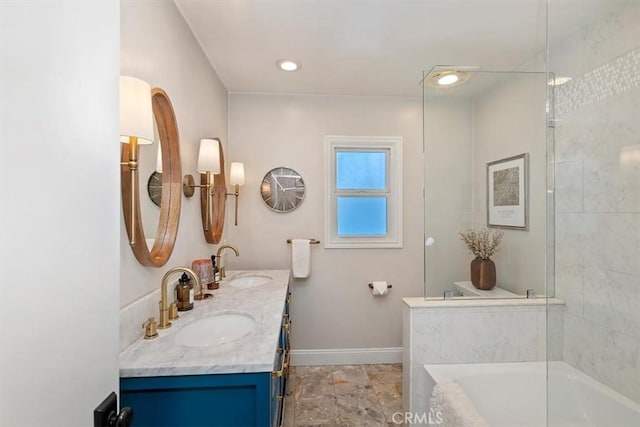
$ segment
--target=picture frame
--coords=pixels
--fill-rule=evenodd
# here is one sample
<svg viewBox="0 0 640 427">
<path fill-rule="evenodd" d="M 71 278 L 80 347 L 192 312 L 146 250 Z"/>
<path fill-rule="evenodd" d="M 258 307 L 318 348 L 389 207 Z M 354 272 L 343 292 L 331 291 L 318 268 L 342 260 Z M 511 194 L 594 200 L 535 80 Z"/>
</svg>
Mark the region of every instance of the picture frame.
<svg viewBox="0 0 640 427">
<path fill-rule="evenodd" d="M 513 229 L 527 231 L 529 226 L 528 221 L 529 217 L 528 210 L 529 199 L 528 178 L 529 153 L 523 153 L 518 155 L 487 163 L 487 227 Z"/>
</svg>

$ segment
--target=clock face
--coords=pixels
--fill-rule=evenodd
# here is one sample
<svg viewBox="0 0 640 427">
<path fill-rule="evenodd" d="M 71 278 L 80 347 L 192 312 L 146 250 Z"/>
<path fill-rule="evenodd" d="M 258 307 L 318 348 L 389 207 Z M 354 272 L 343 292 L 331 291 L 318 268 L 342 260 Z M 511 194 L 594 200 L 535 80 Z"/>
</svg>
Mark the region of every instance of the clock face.
<svg viewBox="0 0 640 427">
<path fill-rule="evenodd" d="M 295 170 L 285 167 L 279 167 L 273 169 L 266 174 L 261 184 L 261 195 L 266 205 L 273 210 L 280 212 L 286 212 L 294 210 L 301 204 L 304 199 L 305 193 L 305 185 L 301 176 Z"/>
<path fill-rule="evenodd" d="M 148 182 L 148 187 L 147 185 L 149 196 L 150 198 L 155 205 L 159 207 L 161 206 L 162 190 L 162 173 L 157 172 L 153 172 L 150 176 Z"/>
</svg>

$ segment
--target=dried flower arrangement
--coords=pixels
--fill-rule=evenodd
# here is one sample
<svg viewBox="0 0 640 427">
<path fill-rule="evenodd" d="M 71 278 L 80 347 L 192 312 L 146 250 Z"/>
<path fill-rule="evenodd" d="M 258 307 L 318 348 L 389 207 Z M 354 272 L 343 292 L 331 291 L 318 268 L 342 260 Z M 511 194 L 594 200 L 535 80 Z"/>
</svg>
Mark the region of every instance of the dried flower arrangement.
<svg viewBox="0 0 640 427">
<path fill-rule="evenodd" d="M 483 228 L 478 231 L 471 229 L 459 233 L 460 237 L 465 243 L 471 252 L 477 257 L 483 259 L 488 259 L 496 252 L 504 234 L 501 230 L 490 231 L 486 228 Z"/>
</svg>

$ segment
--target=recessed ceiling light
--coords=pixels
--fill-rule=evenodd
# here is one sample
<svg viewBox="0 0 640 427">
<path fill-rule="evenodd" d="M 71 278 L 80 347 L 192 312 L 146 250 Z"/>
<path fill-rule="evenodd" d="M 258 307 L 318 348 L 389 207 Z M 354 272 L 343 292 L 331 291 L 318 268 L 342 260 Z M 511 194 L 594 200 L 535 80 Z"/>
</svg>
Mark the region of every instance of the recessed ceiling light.
<svg viewBox="0 0 640 427">
<path fill-rule="evenodd" d="M 276 62 L 276 64 L 277 68 L 283 71 L 287 71 L 290 72 L 295 71 L 301 68 L 301 65 L 299 64 L 295 61 L 287 59 L 281 59 Z"/>
<path fill-rule="evenodd" d="M 440 76 L 437 80 L 437 84 L 441 85 L 446 86 L 453 84 L 454 84 L 459 81 L 459 76 L 454 73 L 450 73 L 452 74 L 447 74 Z"/>
<path fill-rule="evenodd" d="M 449 69 L 450 70 L 446 70 L 438 71 L 434 73 L 428 77 L 428 82 L 431 86 L 440 88 L 447 87 L 451 87 L 459 85 L 465 82 L 468 78 L 469 74 L 465 71 Z"/>
<path fill-rule="evenodd" d="M 570 77 L 554 77 L 550 79 L 549 78 L 548 85 L 551 86 L 558 86 L 567 83 L 573 79 Z"/>
</svg>

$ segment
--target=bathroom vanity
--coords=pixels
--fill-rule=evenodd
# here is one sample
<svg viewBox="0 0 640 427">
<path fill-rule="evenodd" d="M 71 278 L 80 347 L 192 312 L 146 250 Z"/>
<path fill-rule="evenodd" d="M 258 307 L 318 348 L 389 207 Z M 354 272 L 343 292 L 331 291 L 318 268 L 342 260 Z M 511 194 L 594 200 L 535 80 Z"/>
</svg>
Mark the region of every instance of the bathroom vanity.
<svg viewBox="0 0 640 427">
<path fill-rule="evenodd" d="M 229 272 L 227 277 L 213 293 L 214 298 L 196 302 L 193 310 L 180 313 L 180 318 L 172 321 L 172 328 L 159 330 L 160 337 L 151 340 L 139 339 L 120 354 L 120 382 L 121 406 L 130 406 L 134 411 L 134 426 L 189 426 L 212 425 L 237 426 L 277 426 L 281 424 L 285 385 L 289 364 L 291 323 L 289 317 L 290 294 L 288 290 L 290 274 L 287 270 Z"/>
</svg>

